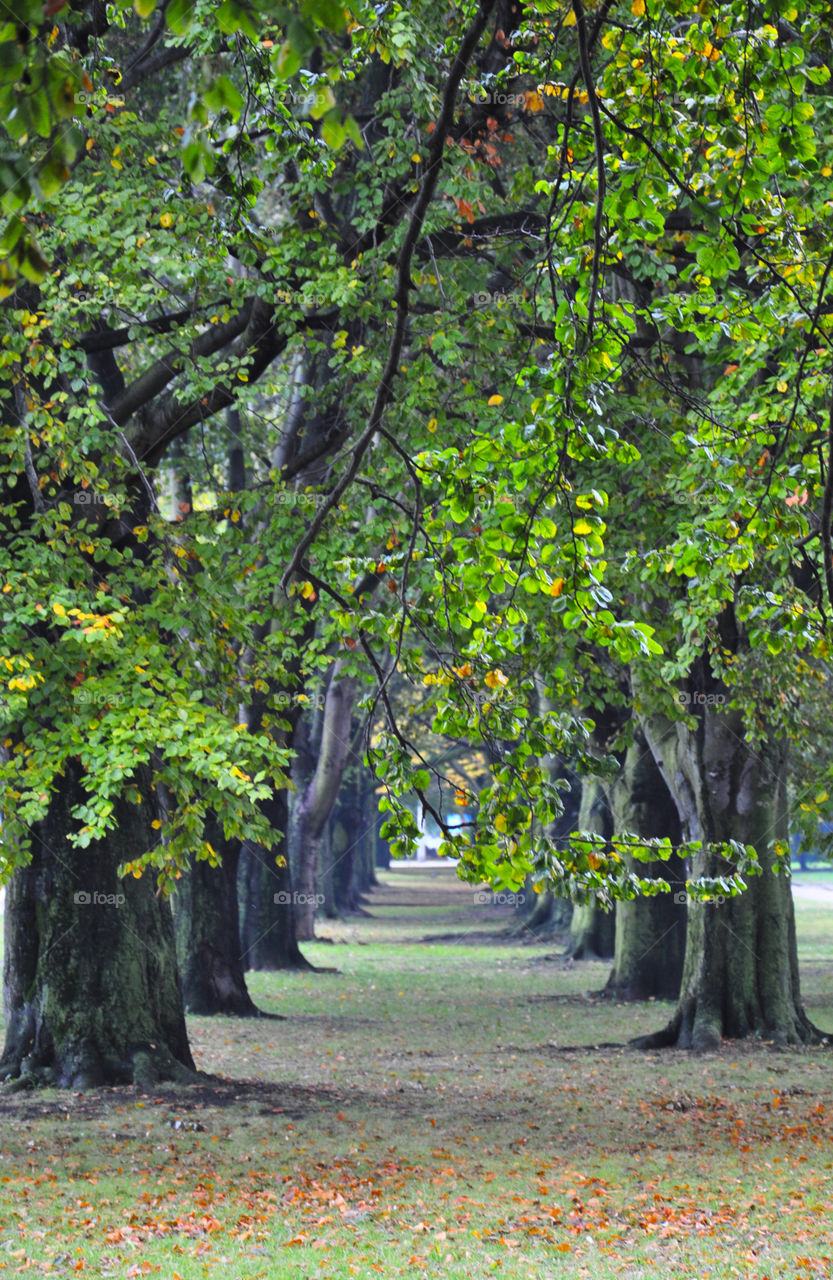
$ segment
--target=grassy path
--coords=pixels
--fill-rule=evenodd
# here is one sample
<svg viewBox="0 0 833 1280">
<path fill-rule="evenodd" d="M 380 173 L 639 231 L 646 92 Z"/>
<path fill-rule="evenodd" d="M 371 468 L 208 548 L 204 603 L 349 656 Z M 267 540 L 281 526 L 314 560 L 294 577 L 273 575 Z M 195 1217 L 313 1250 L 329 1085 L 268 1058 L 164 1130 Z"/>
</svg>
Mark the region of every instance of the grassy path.
<svg viewBox="0 0 833 1280">
<path fill-rule="evenodd" d="M 593 998 L 607 977 L 605 965 L 564 966 L 549 946 L 519 946 L 499 937 L 509 913 L 478 905 L 449 868 L 396 867 L 373 897 L 369 916 L 320 927 L 327 939 L 306 948 L 313 962 L 340 972 L 250 975 L 252 992 L 262 1008 L 286 1015 L 284 1023 L 192 1018 L 189 1025 L 197 1065 L 216 1080 L 146 1096 L 129 1089 L 0 1097 L 3 1125 L 0 1194 L 0 1271 L 30 1275 L 161 1276 L 168 1280 L 402 1276 L 559 1278 L 748 1277 L 758 1280 L 833 1275 L 833 1091 L 829 1051 L 777 1052 L 769 1046 L 728 1044 L 718 1053 L 696 1058 L 680 1053 L 638 1055 L 624 1048 L 593 1050 L 662 1025 L 668 1006 L 624 1007 Z M 806 1002 L 816 1023 L 833 1028 L 830 907 L 802 901 L 797 905 Z"/>
</svg>

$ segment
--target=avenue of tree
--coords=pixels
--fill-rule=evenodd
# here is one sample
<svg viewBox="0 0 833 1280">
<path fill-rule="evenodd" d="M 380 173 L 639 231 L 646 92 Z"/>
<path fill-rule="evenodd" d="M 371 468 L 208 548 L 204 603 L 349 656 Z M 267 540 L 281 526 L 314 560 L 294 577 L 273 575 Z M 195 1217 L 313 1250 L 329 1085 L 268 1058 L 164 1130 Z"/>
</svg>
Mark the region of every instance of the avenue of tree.
<svg viewBox="0 0 833 1280">
<path fill-rule="evenodd" d="M 185 1011 L 254 1014 L 245 969 L 302 965 L 316 910 L 353 909 L 372 878 L 380 806 L 394 853 L 417 836 L 416 805 L 433 820 L 465 879 L 540 890 L 539 916 L 572 897 L 574 954 L 615 950 L 611 992 L 678 999 L 672 1022 L 644 1044 L 702 1048 L 749 1033 L 797 1044 L 820 1037 L 801 1007 L 788 870 L 789 822 L 815 830 L 832 769 L 815 735 L 828 707 L 833 511 L 831 38 L 825 10 L 688 0 L 386 5 L 136 2 L 135 6 L 17 0 L 0 37 L 0 296 L 0 799 L 7 898 L 4 1076 L 70 1084 L 188 1076 Z"/>
</svg>

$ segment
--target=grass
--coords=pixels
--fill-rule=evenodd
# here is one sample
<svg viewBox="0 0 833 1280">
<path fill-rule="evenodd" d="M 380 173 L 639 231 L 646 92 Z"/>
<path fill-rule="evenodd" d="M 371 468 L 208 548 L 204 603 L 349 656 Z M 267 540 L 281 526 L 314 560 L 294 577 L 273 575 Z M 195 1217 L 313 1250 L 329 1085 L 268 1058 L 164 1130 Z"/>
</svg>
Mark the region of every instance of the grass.
<svg viewBox="0 0 833 1280">
<path fill-rule="evenodd" d="M 830 1062 L 825 1050 L 776 1052 L 771 1046 L 728 1043 L 714 1055 L 636 1054 L 623 1048 L 595 1048 L 662 1026 L 670 1005 L 624 1006 L 593 998 L 607 977 L 607 965 L 564 966 L 552 947 L 514 945 L 500 938 L 509 913 L 478 905 L 449 869 L 399 867 L 386 873 L 367 917 L 320 928 L 324 940 L 305 948 L 313 962 L 340 972 L 249 975 L 260 1007 L 286 1015 L 287 1021 L 189 1020 L 196 1063 L 221 1080 L 144 1096 L 127 1088 L 86 1095 L 54 1091 L 3 1097 L 0 1270 L 35 1275 L 162 1276 L 167 1280 L 401 1276 L 549 1278 L 744 1277 L 754 1280 L 833 1275 L 833 1247 L 826 1232 L 833 1196 Z M 833 1030 L 833 912 L 823 904 L 796 904 L 805 1001 L 814 1021 Z M 425 943 L 426 934 L 463 940 Z"/>
</svg>

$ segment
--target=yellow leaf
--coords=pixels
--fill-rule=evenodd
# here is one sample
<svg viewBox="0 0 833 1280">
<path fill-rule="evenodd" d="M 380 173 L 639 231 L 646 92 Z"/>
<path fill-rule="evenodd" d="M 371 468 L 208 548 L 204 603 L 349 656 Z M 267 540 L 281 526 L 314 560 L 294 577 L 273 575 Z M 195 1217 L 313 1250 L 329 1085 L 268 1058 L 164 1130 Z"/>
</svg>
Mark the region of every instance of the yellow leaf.
<svg viewBox="0 0 833 1280">
<path fill-rule="evenodd" d="M 491 689 L 508 685 L 508 679 L 500 669 L 495 669 L 488 672 L 484 678 L 484 683 Z"/>
<path fill-rule="evenodd" d="M 645 0 L 633 0 L 631 7 L 631 11 L 634 16 L 642 16 L 645 14 L 646 10 Z"/>
<path fill-rule="evenodd" d="M 500 395 L 496 394 L 489 398 L 487 404 L 490 406 L 495 406 L 501 404 L 504 398 Z"/>
<path fill-rule="evenodd" d="M 495 827 L 498 832 L 503 833 L 507 832 L 508 824 L 506 815 L 501 813 L 496 816 L 495 823 Z"/>
<path fill-rule="evenodd" d="M 562 593 L 564 585 L 564 578 L 558 578 L 553 581 L 550 587 L 549 594 L 554 597 L 559 597 Z"/>
<path fill-rule="evenodd" d="M 162 821 L 156 818 L 151 824 L 152 829 L 160 829 L 162 826 Z"/>
<path fill-rule="evenodd" d="M 576 18 L 574 10 L 571 8 L 564 18 L 562 26 L 569 27 L 576 25 Z"/>
<path fill-rule="evenodd" d="M 574 533 L 578 536 L 582 536 L 590 534 L 594 531 L 593 527 L 585 518 L 581 518 L 574 524 Z"/>
<path fill-rule="evenodd" d="M 53 603 L 53 609 L 54 613 L 59 616 L 66 616 L 66 611 L 64 607 L 59 603 Z"/>
<path fill-rule="evenodd" d="M 429 432 L 433 433 L 436 431 L 438 423 L 436 418 L 432 417 L 427 424 L 427 428 Z"/>
<path fill-rule="evenodd" d="M 530 90 L 524 93 L 524 105 L 526 110 L 535 113 L 541 111 L 544 106 L 543 96 L 538 92 Z"/>
</svg>

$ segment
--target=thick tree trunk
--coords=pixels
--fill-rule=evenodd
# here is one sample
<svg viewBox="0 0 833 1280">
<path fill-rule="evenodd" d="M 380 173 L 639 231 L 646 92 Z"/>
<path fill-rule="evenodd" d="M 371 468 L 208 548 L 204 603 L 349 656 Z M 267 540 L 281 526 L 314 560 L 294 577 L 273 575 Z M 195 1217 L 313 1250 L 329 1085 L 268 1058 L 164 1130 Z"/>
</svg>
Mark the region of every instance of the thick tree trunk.
<svg viewBox="0 0 833 1280">
<path fill-rule="evenodd" d="M 79 1088 L 135 1082 L 149 1085 L 160 1079 L 194 1079 L 176 963 L 172 917 L 168 901 L 157 898 L 151 869 L 140 878 L 117 879 L 117 866 L 144 853 L 156 842 L 149 803 L 133 804 L 121 799 L 115 802 L 116 826 L 106 839 L 79 850 L 67 844 L 66 833 L 78 827 L 70 809 L 86 798 L 76 766 L 69 766 L 44 820 L 33 829 L 32 862 L 15 872 L 7 888 L 4 981 L 6 1040 L 0 1071 L 2 1078 L 19 1078 L 22 1083 L 52 1083 Z M 149 777 L 139 783 L 146 798 L 153 795 Z"/>
<path fill-rule="evenodd" d="M 239 840 L 225 840 L 221 825 L 215 822 L 207 830 L 206 837 L 220 856 L 221 864 L 213 868 L 207 861 L 192 858 L 189 873 L 179 881 L 173 904 L 176 945 L 186 1012 L 199 1015 L 259 1016 L 261 1012 L 250 999 L 245 980 L 239 922 L 238 886 Z"/>
<path fill-rule="evenodd" d="M 290 869 L 285 857 L 282 864 L 277 863 L 275 852 L 247 841 L 242 844 L 238 877 L 241 919 L 240 928 L 243 966 L 256 970 L 308 969 L 313 968 L 298 949 Z M 287 793 L 282 789 L 264 807 L 276 831 L 286 832 L 288 824 Z M 281 845 L 286 848 L 285 834 Z"/>
<path fill-rule="evenodd" d="M 614 951 L 615 915 L 594 903 L 575 904 L 566 954 L 573 959 L 611 959 Z M 613 833 L 613 821 L 606 788 L 598 778 L 590 778 L 583 781 L 578 825 L 580 830 L 597 833 L 609 840 Z"/>
<path fill-rule="evenodd" d="M 703 850 L 692 860 L 691 877 L 725 875 L 727 865 L 713 850 L 714 843 L 733 839 L 756 847 L 763 874 L 750 878 L 744 893 L 721 903 L 689 902 L 687 945 L 678 1008 L 665 1030 L 634 1042 L 641 1048 L 669 1046 L 702 1050 L 717 1046 L 722 1037 L 741 1038 L 753 1035 L 782 1044 L 813 1043 L 821 1034 L 811 1025 L 801 1005 L 793 907 L 789 878 L 772 872 L 777 860 L 772 845 L 776 839 L 787 845 L 785 751 L 774 741 L 753 749 L 746 739 L 742 720 L 738 712 L 719 713 L 712 705 L 697 705 L 699 725 L 694 733 L 678 723 L 652 719 L 644 725 L 652 750 L 676 802 L 685 838 L 703 841 Z"/>
<path fill-rule="evenodd" d="M 626 857 L 630 869 L 645 878 L 665 879 L 672 885 L 672 892 L 616 902 L 614 965 L 606 987 L 607 993 L 623 1001 L 639 1001 L 651 998 L 674 1000 L 678 997 L 682 975 L 686 932 L 686 904 L 679 898 L 686 879 L 685 861 L 675 856 L 666 862 L 644 863 Z M 625 756 L 621 775 L 610 790 L 615 833 L 628 832 L 647 838 L 666 837 L 676 846 L 682 839 L 677 808 L 642 734 L 638 733 Z"/>
</svg>

